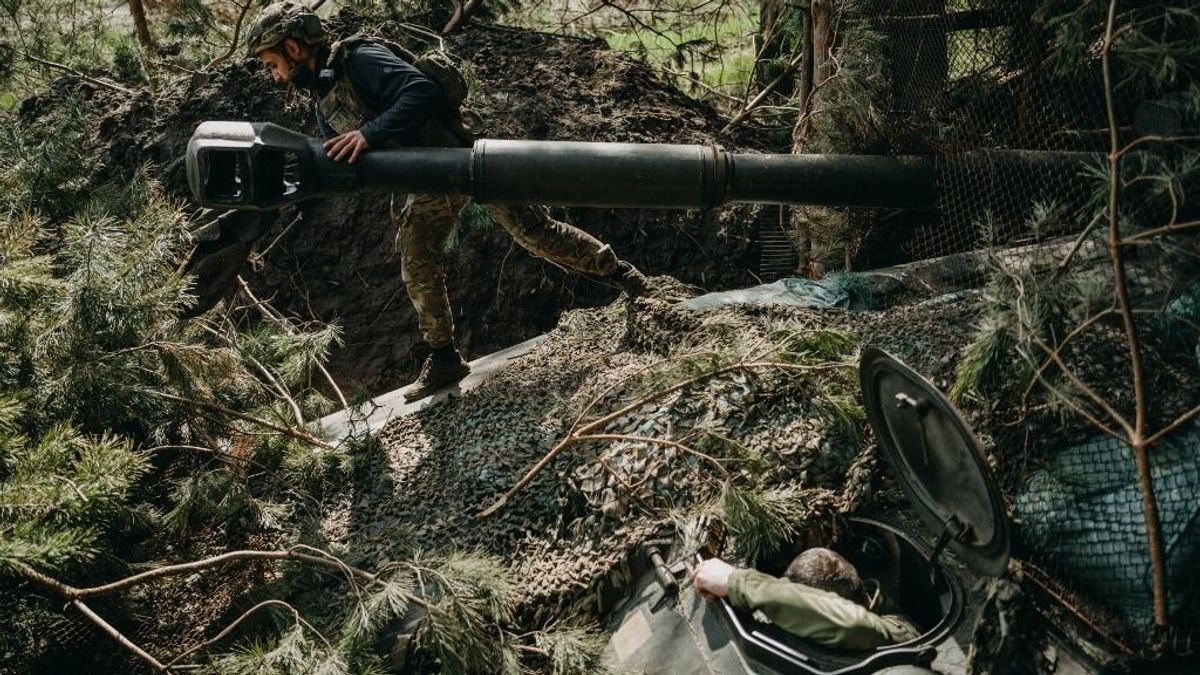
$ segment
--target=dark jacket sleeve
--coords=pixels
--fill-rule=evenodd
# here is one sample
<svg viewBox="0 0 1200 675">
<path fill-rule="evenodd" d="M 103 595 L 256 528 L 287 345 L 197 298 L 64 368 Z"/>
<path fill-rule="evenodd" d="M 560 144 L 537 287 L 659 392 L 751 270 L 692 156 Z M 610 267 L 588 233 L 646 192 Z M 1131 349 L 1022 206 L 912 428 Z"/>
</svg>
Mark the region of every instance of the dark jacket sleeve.
<svg viewBox="0 0 1200 675">
<path fill-rule="evenodd" d="M 359 95 L 368 106 L 379 112 L 378 116 L 364 124 L 360 130 L 371 147 L 389 144 L 413 144 L 417 142 L 417 132 L 430 116 L 437 112 L 444 104 L 444 95 L 438 84 L 382 45 L 366 43 L 350 49 L 345 58 L 346 71 Z"/>
</svg>

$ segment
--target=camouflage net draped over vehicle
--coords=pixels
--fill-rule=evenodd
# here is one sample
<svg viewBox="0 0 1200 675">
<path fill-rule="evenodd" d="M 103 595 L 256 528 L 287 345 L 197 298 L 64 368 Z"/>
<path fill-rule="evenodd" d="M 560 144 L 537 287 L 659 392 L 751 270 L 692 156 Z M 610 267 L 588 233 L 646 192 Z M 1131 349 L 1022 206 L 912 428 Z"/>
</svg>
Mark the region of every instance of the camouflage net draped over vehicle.
<svg viewBox="0 0 1200 675">
<path fill-rule="evenodd" d="M 760 492 L 786 513 L 795 531 L 810 525 L 830 526 L 833 514 L 853 507 L 870 489 L 874 453 L 861 442 L 866 426 L 855 395 L 853 360 L 858 347 L 852 333 L 818 326 L 830 317 L 806 310 L 725 309 L 707 313 L 689 312 L 652 300 L 639 300 L 635 311 L 623 301 L 602 309 L 571 312 L 541 343 L 476 390 L 392 422 L 379 432 L 379 454 L 366 460 L 354 487 L 325 520 L 325 535 L 347 560 L 371 566 L 416 549 L 482 549 L 508 559 L 520 587 L 519 608 L 533 624 L 577 613 L 601 615 L 627 592 L 639 544 L 671 532 L 673 518 L 707 512 L 724 519 L 723 496 L 731 489 Z M 634 404 L 633 408 L 590 433 L 606 437 L 573 445 L 496 514 L 479 519 L 474 515 L 515 483 L 528 468 L 571 431 L 576 417 L 593 420 Z M 820 364 L 823 370 L 786 372 L 767 366 L 737 367 L 746 361 Z M 661 397 L 654 392 L 692 378 L 696 383 Z M 858 319 L 838 311 L 850 330 Z"/>
</svg>

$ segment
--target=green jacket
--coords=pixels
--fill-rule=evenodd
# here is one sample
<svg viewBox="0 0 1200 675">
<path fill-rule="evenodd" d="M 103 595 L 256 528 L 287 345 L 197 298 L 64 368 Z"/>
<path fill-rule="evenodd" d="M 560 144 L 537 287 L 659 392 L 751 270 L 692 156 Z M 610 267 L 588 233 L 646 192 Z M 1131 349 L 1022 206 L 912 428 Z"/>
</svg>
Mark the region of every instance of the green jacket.
<svg viewBox="0 0 1200 675">
<path fill-rule="evenodd" d="M 855 650 L 869 650 L 914 639 L 920 635 L 917 629 L 902 617 L 894 615 L 878 615 L 861 606 L 834 593 L 821 590 L 749 569 L 738 569 L 730 575 L 728 587 L 730 600 L 734 606 L 744 609 L 760 611 L 775 624 L 793 634 L 827 646 Z"/>
</svg>

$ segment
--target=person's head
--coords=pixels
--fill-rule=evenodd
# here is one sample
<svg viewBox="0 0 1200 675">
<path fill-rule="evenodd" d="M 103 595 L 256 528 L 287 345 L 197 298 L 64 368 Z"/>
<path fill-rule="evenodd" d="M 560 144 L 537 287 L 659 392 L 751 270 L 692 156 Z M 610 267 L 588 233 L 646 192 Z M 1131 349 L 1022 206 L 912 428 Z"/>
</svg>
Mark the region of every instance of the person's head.
<svg viewBox="0 0 1200 675">
<path fill-rule="evenodd" d="M 868 606 L 869 600 L 864 585 L 855 568 L 848 560 L 830 549 L 820 547 L 807 549 L 794 558 L 784 574 L 789 580 L 822 590 L 828 591 L 864 606 Z"/>
<path fill-rule="evenodd" d="M 282 2 L 269 5 L 260 12 L 248 30 L 246 36 L 247 58 L 257 57 L 269 71 L 274 81 L 290 83 L 302 87 L 310 85 L 315 74 L 317 46 L 325 41 L 326 36 L 318 16 L 303 6 L 292 2 Z"/>
</svg>

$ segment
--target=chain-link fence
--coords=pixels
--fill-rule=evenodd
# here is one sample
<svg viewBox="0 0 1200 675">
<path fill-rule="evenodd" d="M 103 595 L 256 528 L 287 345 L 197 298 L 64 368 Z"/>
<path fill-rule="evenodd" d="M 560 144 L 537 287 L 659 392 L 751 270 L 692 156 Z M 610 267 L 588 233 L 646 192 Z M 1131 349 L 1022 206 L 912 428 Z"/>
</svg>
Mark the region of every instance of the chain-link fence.
<svg viewBox="0 0 1200 675">
<path fill-rule="evenodd" d="M 1200 439 L 1190 420 L 1200 396 L 1200 253 L 1196 191 L 1200 184 L 1200 8 L 1193 2 L 1014 0 L 814 0 L 799 4 L 809 45 L 794 151 L 860 154 L 934 154 L 938 159 L 939 213 L 794 208 L 792 227 L 804 270 L 865 269 L 954 256 L 959 278 L 985 287 L 980 333 L 959 359 L 959 393 L 972 391 L 993 409 L 1020 409 L 1010 426 L 1025 429 L 1024 449 L 996 448 L 1003 478 L 1018 515 L 1017 557 L 1030 561 L 1067 595 L 1076 614 L 1133 650 L 1189 649 L 1199 623 L 1194 569 L 1200 561 Z"/>
</svg>

